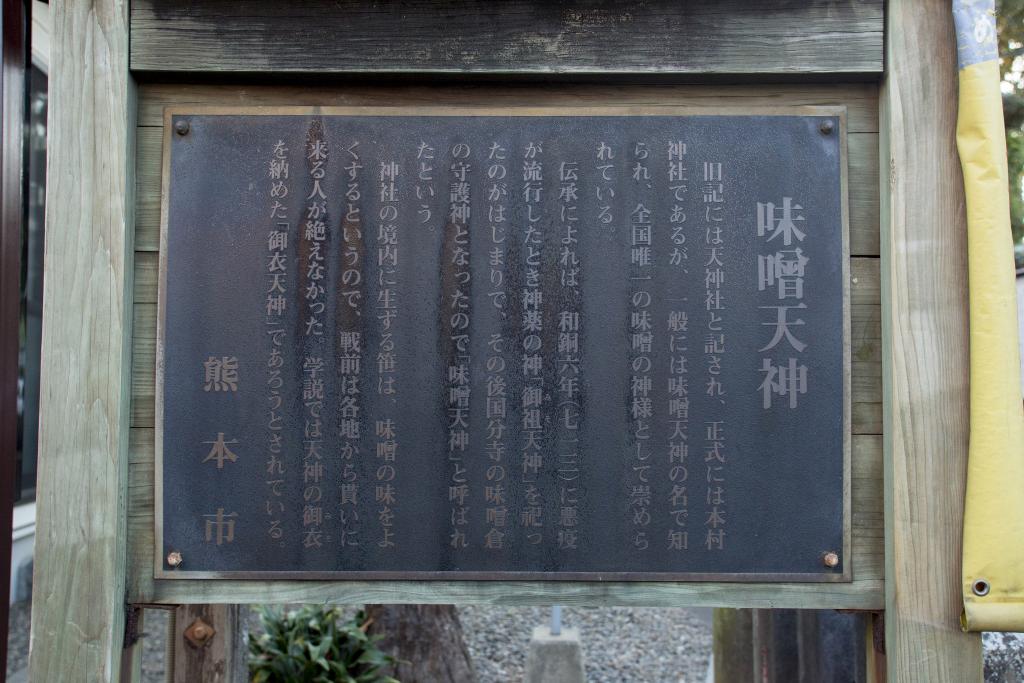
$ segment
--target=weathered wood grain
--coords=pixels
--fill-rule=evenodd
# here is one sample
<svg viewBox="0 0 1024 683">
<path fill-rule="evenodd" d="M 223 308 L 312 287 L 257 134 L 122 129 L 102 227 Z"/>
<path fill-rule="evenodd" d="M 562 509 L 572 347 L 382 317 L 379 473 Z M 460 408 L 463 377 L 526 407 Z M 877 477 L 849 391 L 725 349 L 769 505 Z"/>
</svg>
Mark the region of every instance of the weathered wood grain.
<svg viewBox="0 0 1024 683">
<path fill-rule="evenodd" d="M 131 21 L 131 69 L 150 72 L 423 73 L 502 74 L 755 74 L 806 75 L 840 73 L 848 77 L 880 74 L 883 64 L 883 0 L 808 0 L 781 3 L 770 0 L 719 0 L 715 2 L 656 0 L 640 3 L 627 0 L 551 2 L 540 0 L 506 0 L 498 4 L 481 0 L 387 0 L 380 2 L 295 0 L 285 3 L 274 0 L 134 0 Z"/>
<path fill-rule="evenodd" d="M 135 92 L 128 66 L 128 0 L 56 3 L 52 10 L 45 271 L 39 451 L 30 678 L 42 682 L 118 681 L 125 620 L 126 515 L 134 191 Z"/>
<path fill-rule="evenodd" d="M 968 445 L 968 360 L 966 234 L 963 189 L 955 141 L 957 77 L 956 46 L 948 1 L 891 0 L 888 4 L 887 74 L 882 87 L 882 208 L 884 388 L 885 393 L 886 555 L 886 646 L 889 681 L 965 682 L 982 680 L 980 635 L 961 633 L 959 619 L 962 608 L 960 574 L 962 519 Z"/>
<path fill-rule="evenodd" d="M 167 638 L 173 638 L 173 661 L 165 662 L 170 674 L 168 680 L 174 683 L 243 683 L 249 680 L 247 665 L 247 651 L 244 634 L 246 625 L 241 622 L 239 606 L 220 604 L 186 604 L 177 606 L 169 623 Z M 185 636 L 186 631 L 195 624 L 201 619 L 203 628 L 211 630 L 212 634 L 200 645 Z"/>
</svg>

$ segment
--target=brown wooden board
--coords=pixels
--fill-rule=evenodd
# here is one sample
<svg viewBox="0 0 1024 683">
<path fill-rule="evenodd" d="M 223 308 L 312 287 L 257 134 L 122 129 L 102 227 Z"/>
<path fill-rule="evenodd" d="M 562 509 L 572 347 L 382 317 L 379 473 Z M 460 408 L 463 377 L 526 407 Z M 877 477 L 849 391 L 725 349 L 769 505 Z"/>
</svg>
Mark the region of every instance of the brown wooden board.
<svg viewBox="0 0 1024 683">
<path fill-rule="evenodd" d="M 170 153 L 165 155 L 171 180 L 167 203 L 168 229 L 164 232 L 168 248 L 161 251 L 170 265 L 164 272 L 165 311 L 170 310 L 170 318 L 163 321 L 165 354 L 160 366 L 165 378 L 164 409 L 171 412 L 157 414 L 165 420 L 163 452 L 175 452 L 174 461 L 163 458 L 164 530 L 168 530 L 167 510 L 184 514 L 173 516 L 174 536 L 171 546 L 166 539 L 158 555 L 179 549 L 192 562 L 190 567 L 181 566 L 175 574 L 196 576 L 260 576 L 261 571 L 277 572 L 287 576 L 317 578 L 338 571 L 350 577 L 395 577 L 445 578 L 459 576 L 463 578 L 597 578 L 597 579 L 667 578 L 753 580 L 833 580 L 850 578 L 842 563 L 833 569 L 822 566 L 822 554 L 832 549 L 845 558 L 849 545 L 849 486 L 844 484 L 848 461 L 845 455 L 849 437 L 848 332 L 845 303 L 846 238 L 845 238 L 845 192 L 840 112 L 809 109 L 790 113 L 804 115 L 781 116 L 783 112 L 760 112 L 760 115 L 678 117 L 679 111 L 655 108 L 648 111 L 614 109 L 518 112 L 515 118 L 501 117 L 502 112 L 473 111 L 408 112 L 410 115 L 400 116 L 401 110 L 390 112 L 393 115 L 381 118 L 384 111 L 318 110 L 316 113 L 308 110 L 258 111 L 259 115 L 240 118 L 227 114 L 258 113 L 250 109 L 247 112 L 190 112 L 168 122 Z M 750 205 L 747 209 L 734 209 L 720 216 L 733 225 L 750 223 L 750 231 L 738 231 L 731 246 L 737 254 L 737 263 L 743 262 L 740 272 L 729 275 L 733 281 L 752 281 L 755 294 L 758 288 L 756 272 L 759 255 L 754 254 L 755 239 L 747 234 L 756 230 L 757 191 L 774 191 L 782 187 L 813 188 L 804 203 L 812 203 L 819 211 L 811 220 L 823 236 L 819 248 L 805 251 L 825 265 L 819 280 L 812 282 L 816 295 L 824 297 L 821 304 L 824 318 L 809 309 L 800 308 L 801 320 L 807 318 L 808 330 L 825 357 L 811 353 L 799 358 L 820 376 L 818 391 L 811 391 L 812 399 L 804 404 L 809 416 L 800 416 L 795 395 L 788 397 L 790 409 L 765 422 L 762 399 L 771 407 L 771 390 L 759 397 L 756 367 L 750 367 L 754 380 L 747 397 L 731 399 L 720 415 L 719 401 L 726 399 L 708 399 L 707 405 L 700 406 L 701 399 L 692 397 L 700 418 L 693 418 L 703 428 L 718 417 L 727 420 L 739 453 L 748 453 L 741 471 L 737 468 L 739 501 L 732 507 L 749 522 L 729 529 L 740 540 L 730 547 L 731 552 L 713 552 L 715 548 L 706 548 L 703 553 L 688 542 L 679 552 L 666 552 L 671 547 L 659 548 L 658 536 L 673 539 L 673 530 L 688 533 L 694 525 L 700 533 L 708 532 L 706 545 L 713 546 L 713 531 L 723 525 L 721 521 L 706 522 L 707 530 L 685 516 L 693 514 L 695 518 L 725 514 L 725 504 L 710 504 L 692 514 L 684 502 L 682 516 L 671 505 L 659 505 L 646 500 L 651 494 L 641 496 L 635 493 L 647 483 L 647 460 L 670 447 L 663 435 L 653 433 L 681 423 L 652 417 L 652 425 L 646 425 L 643 414 L 630 420 L 616 417 L 617 412 L 629 413 L 629 370 L 615 374 L 610 368 L 622 346 L 621 359 L 626 369 L 632 356 L 645 357 L 643 350 L 630 355 L 628 343 L 617 341 L 630 333 L 617 333 L 614 319 L 628 320 L 633 311 L 623 303 L 629 300 L 631 291 L 635 303 L 637 280 L 647 272 L 655 278 L 659 302 L 650 311 L 663 318 L 672 315 L 677 307 L 688 310 L 692 305 L 672 302 L 700 289 L 698 280 L 707 283 L 703 269 L 693 268 L 694 275 L 687 275 L 686 263 L 680 261 L 670 268 L 668 251 L 674 248 L 668 235 L 668 215 L 677 203 L 696 216 L 708 202 L 715 203 L 705 192 L 703 205 L 700 192 L 680 190 L 680 186 L 671 184 L 666 174 L 655 171 L 654 178 L 664 176 L 661 180 L 609 184 L 622 197 L 618 202 L 608 202 L 617 208 L 611 210 L 624 215 L 608 231 L 613 235 L 617 226 L 619 237 L 592 239 L 592 244 L 584 247 L 585 240 L 580 241 L 579 258 L 593 264 L 588 275 L 586 268 L 580 269 L 583 281 L 595 283 L 581 296 L 572 285 L 560 287 L 564 306 L 580 312 L 584 319 L 595 315 L 592 329 L 584 337 L 583 359 L 592 358 L 598 369 L 579 362 L 588 387 L 593 384 L 592 392 L 581 391 L 579 414 L 590 423 L 583 433 L 584 447 L 571 446 L 573 450 L 585 451 L 597 464 L 582 470 L 592 476 L 581 488 L 596 494 L 579 504 L 574 483 L 569 494 L 564 484 L 559 486 L 556 473 L 564 470 L 550 465 L 539 472 L 525 472 L 529 467 L 525 459 L 523 476 L 509 482 L 511 497 L 531 494 L 538 499 L 562 499 L 562 504 L 552 506 L 557 516 L 560 509 L 564 521 L 567 507 L 572 514 L 580 509 L 586 522 L 577 527 L 576 519 L 544 528 L 543 523 L 516 528 L 515 518 L 526 513 L 502 502 L 489 506 L 489 509 L 509 510 L 511 525 L 484 522 L 484 501 L 475 506 L 460 502 L 453 504 L 441 494 L 456 485 L 436 466 L 444 461 L 446 432 L 442 425 L 447 421 L 444 413 L 453 410 L 437 400 L 416 395 L 416 389 L 407 389 L 407 396 L 376 398 L 356 393 L 361 408 L 370 418 L 388 418 L 399 414 L 416 446 L 412 457 L 406 456 L 413 474 L 407 473 L 403 482 L 409 499 L 404 520 L 414 520 L 416 527 L 402 528 L 401 524 L 386 530 L 373 522 L 354 524 L 343 519 L 337 524 L 321 521 L 322 509 L 346 511 L 345 505 L 300 505 L 307 518 L 296 527 L 296 520 L 284 521 L 273 513 L 261 526 L 252 511 L 234 516 L 240 507 L 232 502 L 225 507 L 216 504 L 217 514 L 196 510 L 187 500 L 204 500 L 208 508 L 213 498 L 237 500 L 239 495 L 253 508 L 293 502 L 276 491 L 288 486 L 281 477 L 271 488 L 272 494 L 257 489 L 268 487 L 260 458 L 249 458 L 249 464 L 236 467 L 238 459 L 232 448 L 237 450 L 239 441 L 230 435 L 210 437 L 207 459 L 182 458 L 177 456 L 193 448 L 188 438 L 198 441 L 199 433 L 184 436 L 200 419 L 238 421 L 239 414 L 247 416 L 238 426 L 256 442 L 255 435 L 261 431 L 259 421 L 251 416 L 260 411 L 256 404 L 267 398 L 251 390 L 244 399 L 236 387 L 218 386 L 208 368 L 231 358 L 240 362 L 239 376 L 250 374 L 259 365 L 254 361 L 262 352 L 247 348 L 246 343 L 258 345 L 261 325 L 258 314 L 249 320 L 239 320 L 236 311 L 251 308 L 246 306 L 246 283 L 260 279 L 262 231 L 255 227 L 261 207 L 253 203 L 260 192 L 253 186 L 261 180 L 253 169 L 262 169 L 267 160 L 254 161 L 243 149 L 246 146 L 269 151 L 273 144 L 268 138 L 287 140 L 291 150 L 308 144 L 315 150 L 325 142 L 337 150 L 342 139 L 359 138 L 367 156 L 359 158 L 375 170 L 386 165 L 384 159 L 401 159 L 400 167 L 417 164 L 406 152 L 416 150 L 416 143 L 400 146 L 399 139 L 442 139 L 453 156 L 443 161 L 439 168 L 448 169 L 461 164 L 460 158 L 470 159 L 482 172 L 486 162 L 469 151 L 470 146 L 482 151 L 493 138 L 508 144 L 503 156 L 520 146 L 531 149 L 530 139 L 542 138 L 549 158 L 555 166 L 573 157 L 586 167 L 591 138 L 612 141 L 625 179 L 640 160 L 650 159 L 668 168 L 666 150 L 654 151 L 670 132 L 691 141 L 687 143 L 694 156 L 684 157 L 687 175 L 700 173 L 702 160 L 716 154 L 727 160 L 725 167 L 738 169 L 734 191 L 742 197 L 734 207 Z M 448 338 L 441 325 L 429 321 L 444 318 L 439 311 L 431 312 L 434 286 L 429 284 L 439 273 L 442 288 L 457 294 L 456 274 L 450 274 L 446 286 L 444 273 L 451 268 L 441 268 L 439 263 L 432 265 L 428 253 L 445 258 L 444 244 L 459 252 L 458 243 L 450 243 L 452 223 L 442 220 L 449 208 L 444 199 L 404 207 L 398 199 L 388 205 L 387 198 L 357 203 L 369 216 L 393 207 L 409 215 L 429 205 L 415 215 L 426 214 L 423 219 L 429 226 L 420 226 L 420 234 L 413 232 L 418 221 L 399 222 L 399 234 L 410 244 L 418 265 L 401 268 L 388 275 L 386 269 L 360 271 L 367 281 L 391 277 L 403 280 L 392 293 L 412 311 L 412 323 L 395 323 L 394 344 L 404 349 L 398 355 L 402 364 L 416 366 L 416 373 L 402 376 L 403 373 L 394 376 L 400 382 L 428 390 L 430 386 L 445 383 L 445 358 L 433 359 L 431 350 L 436 345 L 478 375 L 465 383 L 475 395 L 483 395 L 484 359 L 491 356 L 480 340 L 502 332 L 512 341 L 526 343 L 514 335 L 515 320 L 527 320 L 526 307 L 516 312 L 512 303 L 504 310 L 486 305 L 487 292 L 471 292 L 474 311 L 482 311 L 484 320 L 494 316 L 495 330 L 472 328 L 480 346 L 471 351 L 455 347 L 459 344 L 442 342 Z M 636 278 L 625 274 L 629 270 L 630 239 L 636 239 L 637 229 L 627 224 L 622 201 L 640 206 L 645 202 L 663 215 L 664 264 L 649 271 L 636 267 Z M 727 289 L 733 301 L 746 301 L 739 305 L 753 308 L 740 316 L 746 321 L 732 328 L 740 339 L 732 338 L 741 359 L 756 356 L 758 332 L 764 332 L 757 320 L 757 297 L 731 283 Z M 559 450 L 566 451 L 560 440 L 578 435 L 560 432 L 552 394 L 558 399 L 557 376 L 538 378 L 542 392 L 549 395 L 541 400 L 551 404 L 550 414 L 544 414 L 548 424 L 536 426 L 538 438 L 544 437 L 551 444 L 546 449 L 538 449 L 537 456 L 545 455 L 549 463 L 560 457 Z M 330 263 L 343 262 L 346 247 L 355 250 L 353 253 L 373 255 L 375 243 L 360 234 L 351 244 L 340 237 L 315 247 L 296 229 L 301 271 L 309 267 L 308 250 L 322 247 L 331 254 Z M 204 356 L 196 367 L 202 380 L 202 360 L 207 360 L 206 386 L 202 381 L 194 387 L 189 374 L 190 365 L 179 360 L 181 348 L 197 348 L 219 338 L 221 346 L 233 338 L 241 351 L 237 356 Z M 362 464 L 362 470 L 350 467 L 342 459 L 322 457 L 319 445 L 305 457 L 292 458 L 307 464 L 314 458 L 319 465 L 333 459 L 343 481 L 360 481 L 373 486 L 373 467 L 395 470 L 398 465 Z M 542 287 L 545 296 L 558 298 L 558 237 L 548 237 L 537 244 L 547 244 L 547 255 L 543 269 L 538 261 L 538 273 L 544 272 L 543 278 L 556 277 Z M 478 239 L 486 232 L 486 222 L 467 224 L 467 234 L 479 234 L 474 258 L 482 263 L 467 266 L 466 272 L 479 280 L 487 275 L 487 241 Z M 363 339 L 374 344 L 384 338 L 383 332 L 376 331 L 371 315 L 374 307 L 352 306 L 354 330 L 358 330 Z M 293 482 L 289 489 L 294 500 L 338 497 L 337 491 L 346 487 Z M 342 288 L 340 280 L 330 289 L 339 299 L 332 303 L 335 316 L 324 314 L 325 327 L 340 330 L 352 326 L 344 321 L 346 307 L 339 304 Z M 523 260 L 508 270 L 510 279 L 521 279 L 510 300 L 522 293 L 525 298 L 529 284 L 522 274 L 529 269 L 526 253 L 510 252 L 510 265 L 519 255 Z M 376 532 L 383 535 L 367 553 L 365 543 L 354 549 L 336 541 L 349 533 L 345 525 L 371 536 Z M 351 506 L 361 519 L 373 519 L 377 507 L 383 509 L 391 521 L 404 518 L 399 504 Z M 480 519 L 465 523 L 466 538 L 460 538 L 460 525 L 439 524 L 439 519 L 449 515 L 466 515 L 474 506 Z M 391 439 L 380 434 L 352 441 L 358 453 L 369 453 Z M 282 409 L 290 421 L 298 418 L 300 425 L 291 425 L 291 434 L 299 433 L 304 419 L 309 431 L 309 401 L 290 415 L 287 409 Z M 475 482 L 480 490 L 494 481 L 483 481 L 487 463 L 468 463 L 461 476 L 458 463 L 453 477 L 462 476 L 475 468 L 480 481 Z M 592 213 L 595 226 L 600 225 L 600 206 L 592 198 L 571 202 L 579 205 L 580 213 Z M 597 397 L 616 395 L 615 386 L 621 380 L 627 394 L 626 407 L 616 410 L 615 403 Z M 517 442 L 510 451 L 519 451 L 519 441 L 529 442 L 517 427 L 520 416 L 527 427 L 527 409 L 509 425 L 514 436 L 509 439 Z M 554 550 L 550 545 L 532 549 L 530 541 L 536 536 L 538 544 L 547 531 L 548 538 L 558 537 L 560 547 L 568 536 L 569 546 Z M 329 342 L 327 376 L 340 376 L 335 341 Z M 798 424 L 807 424 L 812 414 L 832 426 L 817 429 L 809 436 L 795 427 Z M 629 451 L 635 444 L 626 444 L 623 436 L 633 426 L 642 448 L 636 452 L 636 463 L 630 461 Z M 552 218 L 558 212 L 559 204 L 538 205 L 531 208 L 548 212 L 547 230 L 554 233 L 558 226 Z M 204 291 L 217 292 L 217 298 L 187 296 L 191 281 L 197 277 Z M 357 295 L 379 300 L 383 293 L 391 297 L 391 290 L 379 285 L 365 289 Z M 323 186 L 332 188 L 326 195 L 341 197 L 345 185 L 338 185 L 339 179 L 324 177 Z M 485 430 L 492 416 L 479 411 L 468 431 Z M 329 384 L 325 403 L 330 406 L 343 402 L 344 393 Z M 500 538 L 509 538 L 497 551 L 479 540 L 500 531 Z M 519 213 L 520 222 L 533 216 L 527 210 L 528 200 L 516 209 L 514 199 L 507 205 L 511 214 Z M 783 438 L 786 431 L 797 439 L 790 444 L 779 444 L 776 448 L 765 448 L 768 438 Z M 301 353 L 305 358 L 321 358 L 322 350 L 310 351 L 311 338 L 307 333 Z M 819 529 L 828 528 L 830 518 L 835 524 L 832 538 L 813 538 L 822 532 L 809 529 L 824 523 Z M 342 453 L 350 436 L 328 441 L 326 448 Z M 517 397 L 529 383 L 528 378 L 509 377 Z M 605 172 L 579 170 L 581 175 L 600 185 Z M 287 324 L 288 333 L 304 337 L 299 317 Z M 729 376 L 729 383 L 741 385 L 743 375 L 736 367 L 722 375 Z M 491 206 L 479 196 L 475 204 L 475 215 L 483 215 Z M 342 415 L 337 420 L 322 420 L 330 429 L 347 429 Z M 772 292 L 777 284 L 761 281 L 771 300 L 762 303 L 772 305 L 777 297 Z M 461 448 L 448 448 L 449 462 L 462 462 Z M 543 340 L 552 350 L 560 337 L 551 329 Z M 717 351 L 708 351 L 705 355 L 717 377 Z M 348 229 L 367 230 L 359 224 L 348 225 L 344 220 L 335 223 L 347 235 Z M 645 517 L 657 510 L 671 518 L 652 523 Z M 316 195 L 319 184 L 304 178 L 309 187 L 298 193 Z M 774 232 L 781 242 L 783 237 L 806 247 L 801 237 Z M 672 470 L 672 457 L 662 458 L 663 462 L 650 469 Z M 693 180 L 694 186 L 715 187 L 714 169 L 711 177 L 701 184 L 699 178 Z M 669 483 L 664 479 L 651 488 L 667 496 Z M 309 285 L 302 277 L 288 286 L 306 291 Z M 654 391 L 661 403 L 672 400 L 667 392 Z M 217 246 L 219 233 L 228 240 L 222 244 L 230 248 L 231 254 Z M 652 436 L 660 444 L 649 450 L 643 440 Z M 559 312 L 545 310 L 543 317 L 553 323 Z M 664 382 L 667 372 L 649 373 L 650 378 Z M 713 491 L 720 500 L 722 493 L 717 485 L 708 485 L 708 496 Z M 675 507 L 678 508 L 682 489 L 673 487 Z M 760 417 L 744 415 L 742 405 L 756 410 Z M 236 395 L 237 401 L 225 404 L 221 393 Z M 506 466 L 511 472 L 518 462 L 501 463 L 503 480 Z M 301 202 L 287 209 L 280 204 L 280 212 L 301 210 Z M 371 379 L 379 384 L 388 372 L 380 371 Z M 405 190 L 411 195 L 416 183 L 406 179 Z M 256 271 L 248 266 L 237 266 L 235 271 L 231 264 L 252 261 Z M 175 400 L 169 400 L 165 387 L 174 386 Z M 695 249 L 698 229 L 690 236 L 690 249 Z M 307 373 L 296 368 L 295 380 L 301 382 Z M 523 509 L 535 509 L 521 498 L 516 504 Z M 828 124 L 835 126 L 831 133 L 822 133 L 820 127 Z M 795 493 L 778 495 L 770 494 L 790 487 Z M 652 356 L 655 363 L 667 364 L 667 357 Z M 627 540 L 631 551 L 615 550 L 623 546 L 619 541 Z M 262 307 L 262 294 L 257 295 L 254 311 Z M 579 471 L 576 454 L 568 469 Z M 447 551 L 445 542 L 450 531 L 453 549 Z M 334 553 L 318 550 L 335 542 Z M 430 212 L 443 217 L 441 221 L 430 222 Z M 810 543 L 814 550 L 799 550 L 801 543 Z M 218 413 L 218 407 L 231 406 L 227 415 Z M 615 258 L 619 251 L 627 255 L 624 263 Z M 301 156 L 294 158 L 292 168 L 301 166 Z M 175 194 L 175 182 L 188 189 Z M 316 423 L 321 422 L 320 404 L 317 402 Z M 308 516 L 312 507 L 316 520 L 311 526 Z M 697 228 L 692 217 L 685 231 Z M 612 540 L 601 545 L 598 552 L 597 538 Z M 651 137 L 651 148 L 644 150 L 646 137 Z M 578 537 L 585 550 L 573 548 Z M 483 446 L 482 431 L 473 437 Z M 616 501 L 616 492 L 623 488 L 622 501 Z M 834 513 L 823 512 L 819 506 L 832 507 Z M 715 224 L 712 218 L 704 217 L 707 227 Z M 181 148 L 179 161 L 175 162 L 176 146 Z M 762 211 L 774 212 L 766 203 L 761 206 Z M 545 362 L 553 366 L 558 363 L 550 356 Z M 794 427 L 786 427 L 784 422 L 795 419 Z M 434 565 L 431 557 L 447 558 Z M 230 475 L 232 469 L 251 474 Z M 610 446 L 618 439 L 624 442 L 620 447 Z M 688 496 L 700 495 L 700 491 L 688 490 Z M 438 339 L 430 343 L 431 328 Z M 418 341 L 413 344 L 407 335 L 412 333 Z M 382 481 L 401 481 L 389 475 Z M 623 296 L 609 295 L 610 290 L 619 291 Z M 776 484 L 764 486 L 774 475 Z M 389 540 L 402 550 L 391 550 Z M 267 535 L 279 544 L 267 544 Z M 236 544 L 236 538 L 246 538 L 247 542 Z M 634 411 L 638 405 L 635 394 L 632 403 Z M 574 147 L 573 140 L 587 139 Z M 699 352 L 692 354 L 699 363 L 701 356 Z M 439 296 L 438 302 L 447 301 L 447 296 Z M 525 170 L 532 161 L 522 161 Z M 802 305 L 803 292 L 796 293 Z M 165 478 L 171 471 L 176 475 L 170 479 Z M 432 247 L 425 242 L 440 241 Z M 386 155 L 377 159 L 375 151 Z M 778 288 L 778 298 L 783 296 L 783 290 Z M 791 290 L 784 298 L 794 298 Z M 477 544 L 482 549 L 467 550 Z M 399 450 L 407 449 L 400 440 Z M 335 173 L 342 176 L 340 164 Z M 630 482 L 630 471 L 637 482 Z M 629 495 L 641 502 L 630 502 Z M 246 259 L 250 251 L 257 255 Z M 191 472 L 184 480 L 182 472 Z M 777 215 L 783 216 L 781 204 Z M 255 564 L 246 557 L 257 558 Z M 238 344 L 239 337 L 248 341 Z M 273 131 L 262 130 L 269 125 Z M 691 437 L 687 433 L 680 441 Z"/>
<path fill-rule="evenodd" d="M 599 3 L 511 0 L 495 3 L 483 0 L 343 2 L 255 0 L 135 0 L 131 5 L 131 68 L 143 72 L 327 73 L 554 74 L 644 74 L 701 75 L 773 74 L 776 78 L 839 74 L 847 77 L 877 77 L 882 72 L 883 0 L 803 0 L 781 3 L 770 0 L 721 0 L 714 2 L 656 0 L 640 3 L 623 0 Z"/>
</svg>

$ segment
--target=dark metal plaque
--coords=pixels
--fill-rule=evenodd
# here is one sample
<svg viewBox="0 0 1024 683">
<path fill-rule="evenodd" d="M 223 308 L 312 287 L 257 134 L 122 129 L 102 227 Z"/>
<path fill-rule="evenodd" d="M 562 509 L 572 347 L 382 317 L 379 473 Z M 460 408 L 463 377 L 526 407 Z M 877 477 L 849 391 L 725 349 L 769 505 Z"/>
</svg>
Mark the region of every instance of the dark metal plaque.
<svg viewBox="0 0 1024 683">
<path fill-rule="evenodd" d="M 843 110 L 819 108 L 709 116 L 674 108 L 606 108 L 581 110 L 313 109 L 168 110 L 166 120 L 157 397 L 157 577 L 850 581 L 848 318 L 844 122 Z"/>
</svg>

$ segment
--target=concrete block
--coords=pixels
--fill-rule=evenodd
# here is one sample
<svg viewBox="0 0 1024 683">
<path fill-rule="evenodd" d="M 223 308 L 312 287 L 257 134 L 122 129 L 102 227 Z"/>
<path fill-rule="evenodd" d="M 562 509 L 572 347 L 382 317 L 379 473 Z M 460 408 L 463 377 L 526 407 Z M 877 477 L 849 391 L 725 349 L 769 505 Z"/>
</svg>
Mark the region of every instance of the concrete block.
<svg viewBox="0 0 1024 683">
<path fill-rule="evenodd" d="M 584 666 L 579 631 L 575 628 L 562 628 L 560 635 L 552 635 L 548 626 L 534 627 L 527 657 L 525 683 L 585 683 Z"/>
</svg>

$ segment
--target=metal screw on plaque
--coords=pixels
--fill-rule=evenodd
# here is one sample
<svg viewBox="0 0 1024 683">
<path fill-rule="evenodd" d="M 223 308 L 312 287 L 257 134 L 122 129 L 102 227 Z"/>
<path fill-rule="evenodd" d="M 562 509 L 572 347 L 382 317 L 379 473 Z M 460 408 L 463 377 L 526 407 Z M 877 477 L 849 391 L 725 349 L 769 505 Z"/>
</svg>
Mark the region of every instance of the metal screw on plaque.
<svg viewBox="0 0 1024 683">
<path fill-rule="evenodd" d="M 167 556 L 166 560 L 168 565 L 174 568 L 180 566 L 183 562 L 183 558 L 180 552 L 176 551 L 171 551 Z"/>
<path fill-rule="evenodd" d="M 189 133 L 190 127 L 189 123 L 185 120 L 178 120 L 175 124 L 175 130 L 179 136 L 183 136 Z"/>
<path fill-rule="evenodd" d="M 833 132 L 834 128 L 834 124 L 832 120 L 825 119 L 821 122 L 819 126 L 820 132 L 825 135 L 829 135 Z"/>
<path fill-rule="evenodd" d="M 836 568 L 839 564 L 839 554 L 833 551 L 825 553 L 822 557 L 822 561 L 825 566 L 829 568 Z"/>
<path fill-rule="evenodd" d="M 979 597 L 984 597 L 990 592 L 990 585 L 988 581 L 982 578 L 978 578 L 972 584 L 972 592 Z"/>
</svg>

